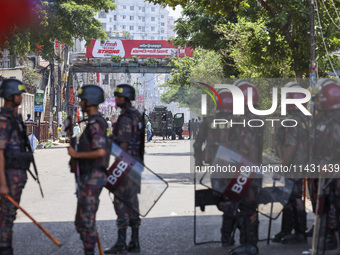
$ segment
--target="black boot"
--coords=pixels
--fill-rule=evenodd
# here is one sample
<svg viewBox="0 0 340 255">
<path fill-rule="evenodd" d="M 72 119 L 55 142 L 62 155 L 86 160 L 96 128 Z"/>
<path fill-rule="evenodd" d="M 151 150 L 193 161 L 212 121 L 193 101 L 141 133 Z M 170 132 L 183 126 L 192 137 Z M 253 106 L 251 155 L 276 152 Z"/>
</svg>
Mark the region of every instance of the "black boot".
<svg viewBox="0 0 340 255">
<path fill-rule="evenodd" d="M 107 254 L 118 254 L 127 253 L 126 238 L 126 229 L 118 229 L 118 239 L 115 245 L 110 248 L 105 250 L 104 253 Z"/>
<path fill-rule="evenodd" d="M 272 242 L 281 242 L 281 239 L 286 236 L 290 234 L 291 234 L 293 228 L 293 224 L 292 211 L 290 207 L 285 206 L 283 209 L 282 214 L 282 220 L 281 231 L 275 235 L 272 239 Z"/>
<path fill-rule="evenodd" d="M 224 214 L 222 217 L 221 237 L 222 246 L 225 247 L 231 246 L 234 245 L 234 239 L 232 235 L 233 230 L 235 222 L 235 221 L 234 217 L 228 217 L 228 216 Z"/>
<path fill-rule="evenodd" d="M 306 228 L 306 213 L 305 211 L 301 211 L 296 213 L 295 219 L 294 223 L 295 221 L 295 232 L 294 234 L 290 234 L 282 238 L 281 242 L 284 244 L 294 244 L 307 243 L 307 238 L 305 234 Z"/>
<path fill-rule="evenodd" d="M 241 245 L 229 251 L 229 255 L 259 255 L 258 247 L 255 245 L 249 244 L 245 244 L 247 245 Z"/>
<path fill-rule="evenodd" d="M 333 250 L 337 248 L 337 241 L 335 233 L 336 232 L 332 229 L 327 228 L 326 230 L 325 245 L 325 250 Z"/>
<path fill-rule="evenodd" d="M 132 230 L 131 235 L 131 240 L 128 245 L 127 250 L 129 252 L 139 253 L 140 252 L 139 235 L 139 228 L 137 227 L 132 227 L 131 230 Z"/>
<path fill-rule="evenodd" d="M 95 255 L 95 254 L 94 250 L 85 250 L 85 255 Z"/>
<path fill-rule="evenodd" d="M 239 228 L 240 226 L 240 241 L 241 245 L 235 248 L 230 250 L 229 253 L 231 255 L 259 255 L 259 251 L 257 246 L 258 238 L 258 227 L 259 223 L 257 218 L 252 224 L 250 221 L 249 212 L 244 215 L 242 211 L 241 211 Z"/>
<path fill-rule="evenodd" d="M 0 255 L 13 255 L 13 251 L 12 247 L 9 247 L 5 248 L 5 246 L 3 250 L 0 250 Z"/>
</svg>

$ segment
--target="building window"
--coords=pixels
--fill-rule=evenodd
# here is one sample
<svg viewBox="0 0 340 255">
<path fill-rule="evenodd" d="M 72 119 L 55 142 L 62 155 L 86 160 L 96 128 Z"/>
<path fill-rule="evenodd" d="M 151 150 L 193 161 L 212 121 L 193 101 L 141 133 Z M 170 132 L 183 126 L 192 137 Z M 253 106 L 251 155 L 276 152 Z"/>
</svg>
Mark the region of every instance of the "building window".
<svg viewBox="0 0 340 255">
<path fill-rule="evenodd" d="M 134 10 L 134 6 L 130 6 L 130 10 L 133 11 Z"/>
<path fill-rule="evenodd" d="M 133 30 L 134 28 L 134 26 L 130 26 L 130 30 Z"/>
<path fill-rule="evenodd" d="M 126 19 L 126 15 L 123 15 L 122 18 L 125 19 Z"/>
<path fill-rule="evenodd" d="M 155 31 L 155 27 L 151 27 L 151 31 Z"/>
<path fill-rule="evenodd" d="M 107 13 L 106 15 L 105 11 L 101 11 L 99 14 L 99 18 L 106 18 L 106 17 Z"/>
<path fill-rule="evenodd" d="M 126 5 L 123 5 L 123 9 L 126 9 Z"/>
<path fill-rule="evenodd" d="M 161 26 L 165 26 L 165 23 L 163 22 L 161 22 Z"/>
<path fill-rule="evenodd" d="M 151 39 L 152 40 L 154 40 L 156 38 L 152 36 Z"/>
<path fill-rule="evenodd" d="M 142 27 L 142 32 L 145 32 L 145 27 Z"/>
<path fill-rule="evenodd" d="M 127 27 L 124 25 L 122 25 L 122 29 L 125 29 Z"/>
<path fill-rule="evenodd" d="M 142 12 L 145 12 L 145 7 L 142 7 Z"/>
<path fill-rule="evenodd" d="M 116 32 L 117 29 L 117 26 L 115 25 L 114 24 L 113 28 Z"/>
<path fill-rule="evenodd" d="M 155 21 L 155 17 L 151 17 L 151 21 Z"/>
<path fill-rule="evenodd" d="M 104 75 L 103 84 L 109 84 L 109 81 L 108 74 L 106 74 Z"/>
<path fill-rule="evenodd" d="M 105 31 L 106 31 L 106 23 L 102 23 L 102 30 Z"/>
<path fill-rule="evenodd" d="M 134 16 L 130 16 L 130 20 L 134 20 Z"/>
<path fill-rule="evenodd" d="M 111 21 L 109 22 L 112 22 L 112 18 L 108 19 Z"/>
<path fill-rule="evenodd" d="M 113 17 L 114 21 L 118 20 L 117 19 L 117 16 L 115 14 Z"/>
<path fill-rule="evenodd" d="M 142 22 L 145 22 L 145 17 L 142 17 Z"/>
<path fill-rule="evenodd" d="M 164 29 L 161 29 L 161 33 L 164 33 Z"/>
<path fill-rule="evenodd" d="M 161 15 L 161 17 L 163 20 L 165 16 L 163 15 Z"/>
<path fill-rule="evenodd" d="M 151 11 L 154 12 L 155 12 L 155 7 L 151 7 Z"/>
</svg>

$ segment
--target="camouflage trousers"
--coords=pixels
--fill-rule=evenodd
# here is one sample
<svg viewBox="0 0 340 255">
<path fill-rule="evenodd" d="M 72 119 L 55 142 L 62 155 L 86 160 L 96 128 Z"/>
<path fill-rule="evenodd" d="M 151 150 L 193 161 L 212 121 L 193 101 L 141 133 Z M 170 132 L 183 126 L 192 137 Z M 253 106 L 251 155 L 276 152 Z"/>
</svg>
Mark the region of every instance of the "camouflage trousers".
<svg viewBox="0 0 340 255">
<path fill-rule="evenodd" d="M 332 201 L 328 206 L 330 207 L 326 209 L 328 213 L 327 223 L 327 227 L 330 229 L 336 229 L 338 224 L 338 213 L 335 205 Z M 317 197 L 319 180 L 317 179 L 308 179 L 308 186 L 311 200 L 313 207 L 313 212 L 315 213 L 317 202 Z M 326 194 L 328 191 L 328 195 L 329 197 L 332 189 L 335 196 L 336 197 L 340 197 L 340 180 L 336 179 L 334 183 L 332 188 L 330 187 L 326 189 Z"/>
<path fill-rule="evenodd" d="M 12 246 L 12 230 L 14 221 L 16 217 L 16 213 L 17 209 L 9 200 L 5 199 L 0 199 L 0 247 L 5 247 Z M 6 180 L 9 190 L 9 195 L 19 204 L 22 192 L 27 180 L 27 174 L 25 170 L 6 169 L 5 172 Z"/>
<path fill-rule="evenodd" d="M 117 219 L 116 222 L 118 229 L 126 229 L 128 226 L 133 227 L 139 227 L 141 220 L 138 213 L 129 207 L 119 199 L 115 196 L 114 199 L 114 203 L 113 201 L 115 211 L 117 215 Z M 129 198 L 128 204 L 132 205 L 133 208 L 139 208 L 138 204 L 138 200 L 137 193 L 136 195 Z"/>
<path fill-rule="evenodd" d="M 97 232 L 95 222 L 96 217 L 96 213 L 98 209 L 99 203 L 99 197 L 103 187 L 106 183 L 107 176 L 103 171 L 97 170 L 93 170 L 92 172 L 85 175 L 81 176 L 80 180 L 79 191 L 79 196 L 77 204 L 77 208 L 75 222 L 76 229 L 80 236 L 86 250 L 93 250 L 97 241 Z"/>
</svg>

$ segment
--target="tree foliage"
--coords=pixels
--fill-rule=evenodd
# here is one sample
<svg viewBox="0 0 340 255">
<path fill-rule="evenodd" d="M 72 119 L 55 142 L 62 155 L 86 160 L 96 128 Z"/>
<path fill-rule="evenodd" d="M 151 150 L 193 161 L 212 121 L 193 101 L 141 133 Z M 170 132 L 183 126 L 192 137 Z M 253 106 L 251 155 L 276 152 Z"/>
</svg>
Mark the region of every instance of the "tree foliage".
<svg viewBox="0 0 340 255">
<path fill-rule="evenodd" d="M 93 17 L 101 10 L 108 11 L 115 8 L 114 0 L 90 0 L 86 1 L 82 0 L 62 0 L 54 1 L 50 0 L 46 1 L 41 0 L 37 0 L 32 11 L 37 18 L 38 22 L 38 26 L 34 26 L 24 31 L 20 31 L 14 28 L 11 35 L 7 39 L 6 43 L 2 44 L 3 48 L 9 49 L 11 53 L 16 54 L 23 55 L 28 52 L 35 52 L 37 46 L 42 46 L 42 50 L 41 55 L 47 59 L 54 54 L 54 41 L 56 40 L 69 46 L 73 46 L 74 39 L 87 40 L 97 38 L 103 40 L 107 38 L 105 32 L 102 30 L 102 23 Z"/>
<path fill-rule="evenodd" d="M 185 57 L 181 59 L 177 59 L 173 61 L 176 68 L 173 69 L 171 73 L 171 79 L 161 86 L 166 86 L 170 87 L 170 90 L 162 95 L 161 101 L 165 103 L 178 102 L 181 107 L 190 107 L 191 110 L 198 113 L 200 110 L 201 85 L 197 82 L 203 82 L 209 84 L 214 84 L 220 81 L 223 77 L 222 56 L 214 51 L 200 50 L 194 50 L 194 57 Z"/>
<path fill-rule="evenodd" d="M 309 34 L 310 28 L 309 16 L 310 10 L 309 1 L 294 0 L 290 1 L 274 0 L 222 0 L 210 1 L 194 0 L 190 1 L 184 0 L 148 0 L 151 2 L 173 6 L 180 5 L 184 7 L 190 6 L 194 3 L 203 8 L 207 16 L 211 15 L 220 14 L 227 15 L 233 12 L 237 12 L 238 18 L 247 18 L 246 22 L 251 22 L 262 27 L 258 39 L 261 43 L 250 52 L 248 54 L 248 60 L 253 59 L 251 63 L 256 64 L 261 63 L 261 66 L 267 66 L 273 56 L 273 51 L 278 57 L 282 57 L 285 66 L 288 62 L 290 67 L 288 73 L 293 70 L 296 77 L 305 77 L 309 76 L 310 50 Z M 318 8 L 320 15 L 320 23 L 316 15 L 316 20 L 317 28 L 323 27 L 322 32 L 319 28 L 317 32 L 317 52 L 319 61 L 320 69 L 326 72 L 331 70 L 329 60 L 325 61 L 327 56 L 321 34 L 325 39 L 325 44 L 329 52 L 339 49 L 340 21 L 337 11 L 340 6 L 340 0 L 326 1 L 326 2 L 317 0 Z M 238 34 L 244 34 L 245 30 L 235 26 L 224 26 L 224 36 L 231 32 L 235 37 L 230 39 L 235 40 Z M 261 47 L 265 41 L 263 39 L 267 40 L 264 52 Z M 243 66 L 241 67 L 239 62 L 236 66 L 242 70 L 248 67 Z M 263 30 L 267 33 L 266 38 L 263 37 Z M 245 20 L 239 19 L 238 22 L 244 23 Z M 239 45 L 239 52 L 244 45 Z M 252 33 L 253 37 L 257 37 L 257 34 Z M 190 25 L 190 19 L 185 22 Z M 249 29 L 250 23 L 245 23 Z M 274 48 L 280 49 L 275 53 Z M 221 27 L 217 23 L 215 27 Z M 274 47 L 268 43 L 274 44 Z"/>
</svg>

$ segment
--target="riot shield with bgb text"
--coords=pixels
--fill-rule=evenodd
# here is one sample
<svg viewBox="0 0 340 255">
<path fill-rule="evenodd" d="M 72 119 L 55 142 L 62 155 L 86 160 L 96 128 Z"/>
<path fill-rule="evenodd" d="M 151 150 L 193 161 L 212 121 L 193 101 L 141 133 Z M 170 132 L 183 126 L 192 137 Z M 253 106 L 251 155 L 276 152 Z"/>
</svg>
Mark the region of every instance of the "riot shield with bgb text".
<svg viewBox="0 0 340 255">
<path fill-rule="evenodd" d="M 251 208 L 258 208 L 260 213 L 272 218 L 277 218 L 284 206 L 288 201 L 294 186 L 294 181 L 282 177 L 279 172 L 274 172 L 263 171 L 262 165 L 259 165 L 249 160 L 240 154 L 224 146 L 219 145 L 212 164 L 200 169 L 207 171 L 201 179 L 201 184 L 218 192 L 228 198 L 239 202 Z"/>
<path fill-rule="evenodd" d="M 167 182 L 165 181 L 151 170 L 144 165 L 118 146 L 116 143 L 112 143 L 111 155 L 115 156 L 115 161 L 109 169 L 106 187 L 112 193 L 127 206 L 142 216 L 145 217 L 160 198 L 167 188 L 168 186 Z"/>
</svg>

